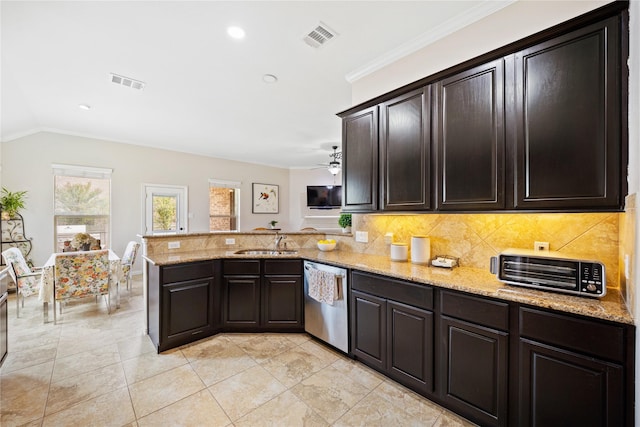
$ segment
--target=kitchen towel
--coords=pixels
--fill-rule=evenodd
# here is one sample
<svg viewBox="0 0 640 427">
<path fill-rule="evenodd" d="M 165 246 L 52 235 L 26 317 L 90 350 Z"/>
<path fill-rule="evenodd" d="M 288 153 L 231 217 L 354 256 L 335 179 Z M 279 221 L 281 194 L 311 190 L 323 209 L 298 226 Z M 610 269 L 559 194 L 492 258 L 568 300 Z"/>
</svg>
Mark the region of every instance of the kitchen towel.
<svg viewBox="0 0 640 427">
<path fill-rule="evenodd" d="M 309 296 L 315 300 L 326 304 L 333 305 L 334 301 L 339 300 L 339 292 L 337 286 L 337 282 L 338 282 L 336 274 L 312 268 L 309 268 L 307 277 L 309 288 Z"/>
</svg>

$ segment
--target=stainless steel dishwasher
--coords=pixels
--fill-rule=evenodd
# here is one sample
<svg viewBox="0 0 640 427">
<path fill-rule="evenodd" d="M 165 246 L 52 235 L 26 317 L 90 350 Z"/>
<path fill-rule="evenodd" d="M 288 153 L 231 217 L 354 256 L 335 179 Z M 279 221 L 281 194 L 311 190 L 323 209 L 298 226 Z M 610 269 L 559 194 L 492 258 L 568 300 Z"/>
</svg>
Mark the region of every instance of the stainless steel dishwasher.
<svg viewBox="0 0 640 427">
<path fill-rule="evenodd" d="M 308 261 L 304 261 L 304 301 L 305 329 L 308 333 L 342 351 L 345 353 L 349 353 L 349 344 L 348 329 L 349 319 L 348 317 L 347 270 L 342 268 Z M 309 292 L 308 273 L 311 269 L 315 269 L 333 274 L 339 287 L 339 297 L 331 305 L 319 302 L 309 296 Z"/>
</svg>

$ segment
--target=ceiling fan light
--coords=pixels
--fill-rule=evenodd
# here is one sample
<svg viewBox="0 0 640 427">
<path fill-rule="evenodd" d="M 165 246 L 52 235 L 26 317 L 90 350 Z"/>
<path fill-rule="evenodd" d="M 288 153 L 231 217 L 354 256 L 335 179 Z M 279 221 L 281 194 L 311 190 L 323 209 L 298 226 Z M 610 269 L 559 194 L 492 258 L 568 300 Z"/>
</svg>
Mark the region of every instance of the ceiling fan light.
<svg viewBox="0 0 640 427">
<path fill-rule="evenodd" d="M 330 162 L 328 167 L 328 171 L 333 175 L 335 176 L 336 175 L 340 172 L 341 168 L 341 166 L 339 162 Z"/>
</svg>

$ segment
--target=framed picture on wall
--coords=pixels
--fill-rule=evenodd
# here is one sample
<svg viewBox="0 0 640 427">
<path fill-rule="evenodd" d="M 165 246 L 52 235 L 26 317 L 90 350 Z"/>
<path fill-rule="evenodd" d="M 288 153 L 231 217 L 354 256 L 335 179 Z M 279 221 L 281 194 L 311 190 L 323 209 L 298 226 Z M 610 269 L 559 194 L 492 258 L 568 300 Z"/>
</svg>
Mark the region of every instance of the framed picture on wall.
<svg viewBox="0 0 640 427">
<path fill-rule="evenodd" d="M 279 213 L 279 186 L 277 185 L 257 183 L 252 183 L 252 213 Z"/>
</svg>

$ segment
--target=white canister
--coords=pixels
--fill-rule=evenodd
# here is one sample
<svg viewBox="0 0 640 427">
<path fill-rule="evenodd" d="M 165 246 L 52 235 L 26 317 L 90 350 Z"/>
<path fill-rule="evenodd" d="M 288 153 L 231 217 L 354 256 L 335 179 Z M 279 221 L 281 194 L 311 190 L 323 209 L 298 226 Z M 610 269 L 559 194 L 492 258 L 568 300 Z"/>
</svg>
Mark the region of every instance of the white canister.
<svg viewBox="0 0 640 427">
<path fill-rule="evenodd" d="M 430 240 L 427 236 L 418 235 L 412 236 L 411 245 L 411 262 L 417 264 L 428 264 L 430 259 Z"/>
<path fill-rule="evenodd" d="M 392 261 L 408 261 L 408 244 L 404 243 L 391 243 L 391 252 L 390 256 Z"/>
</svg>

